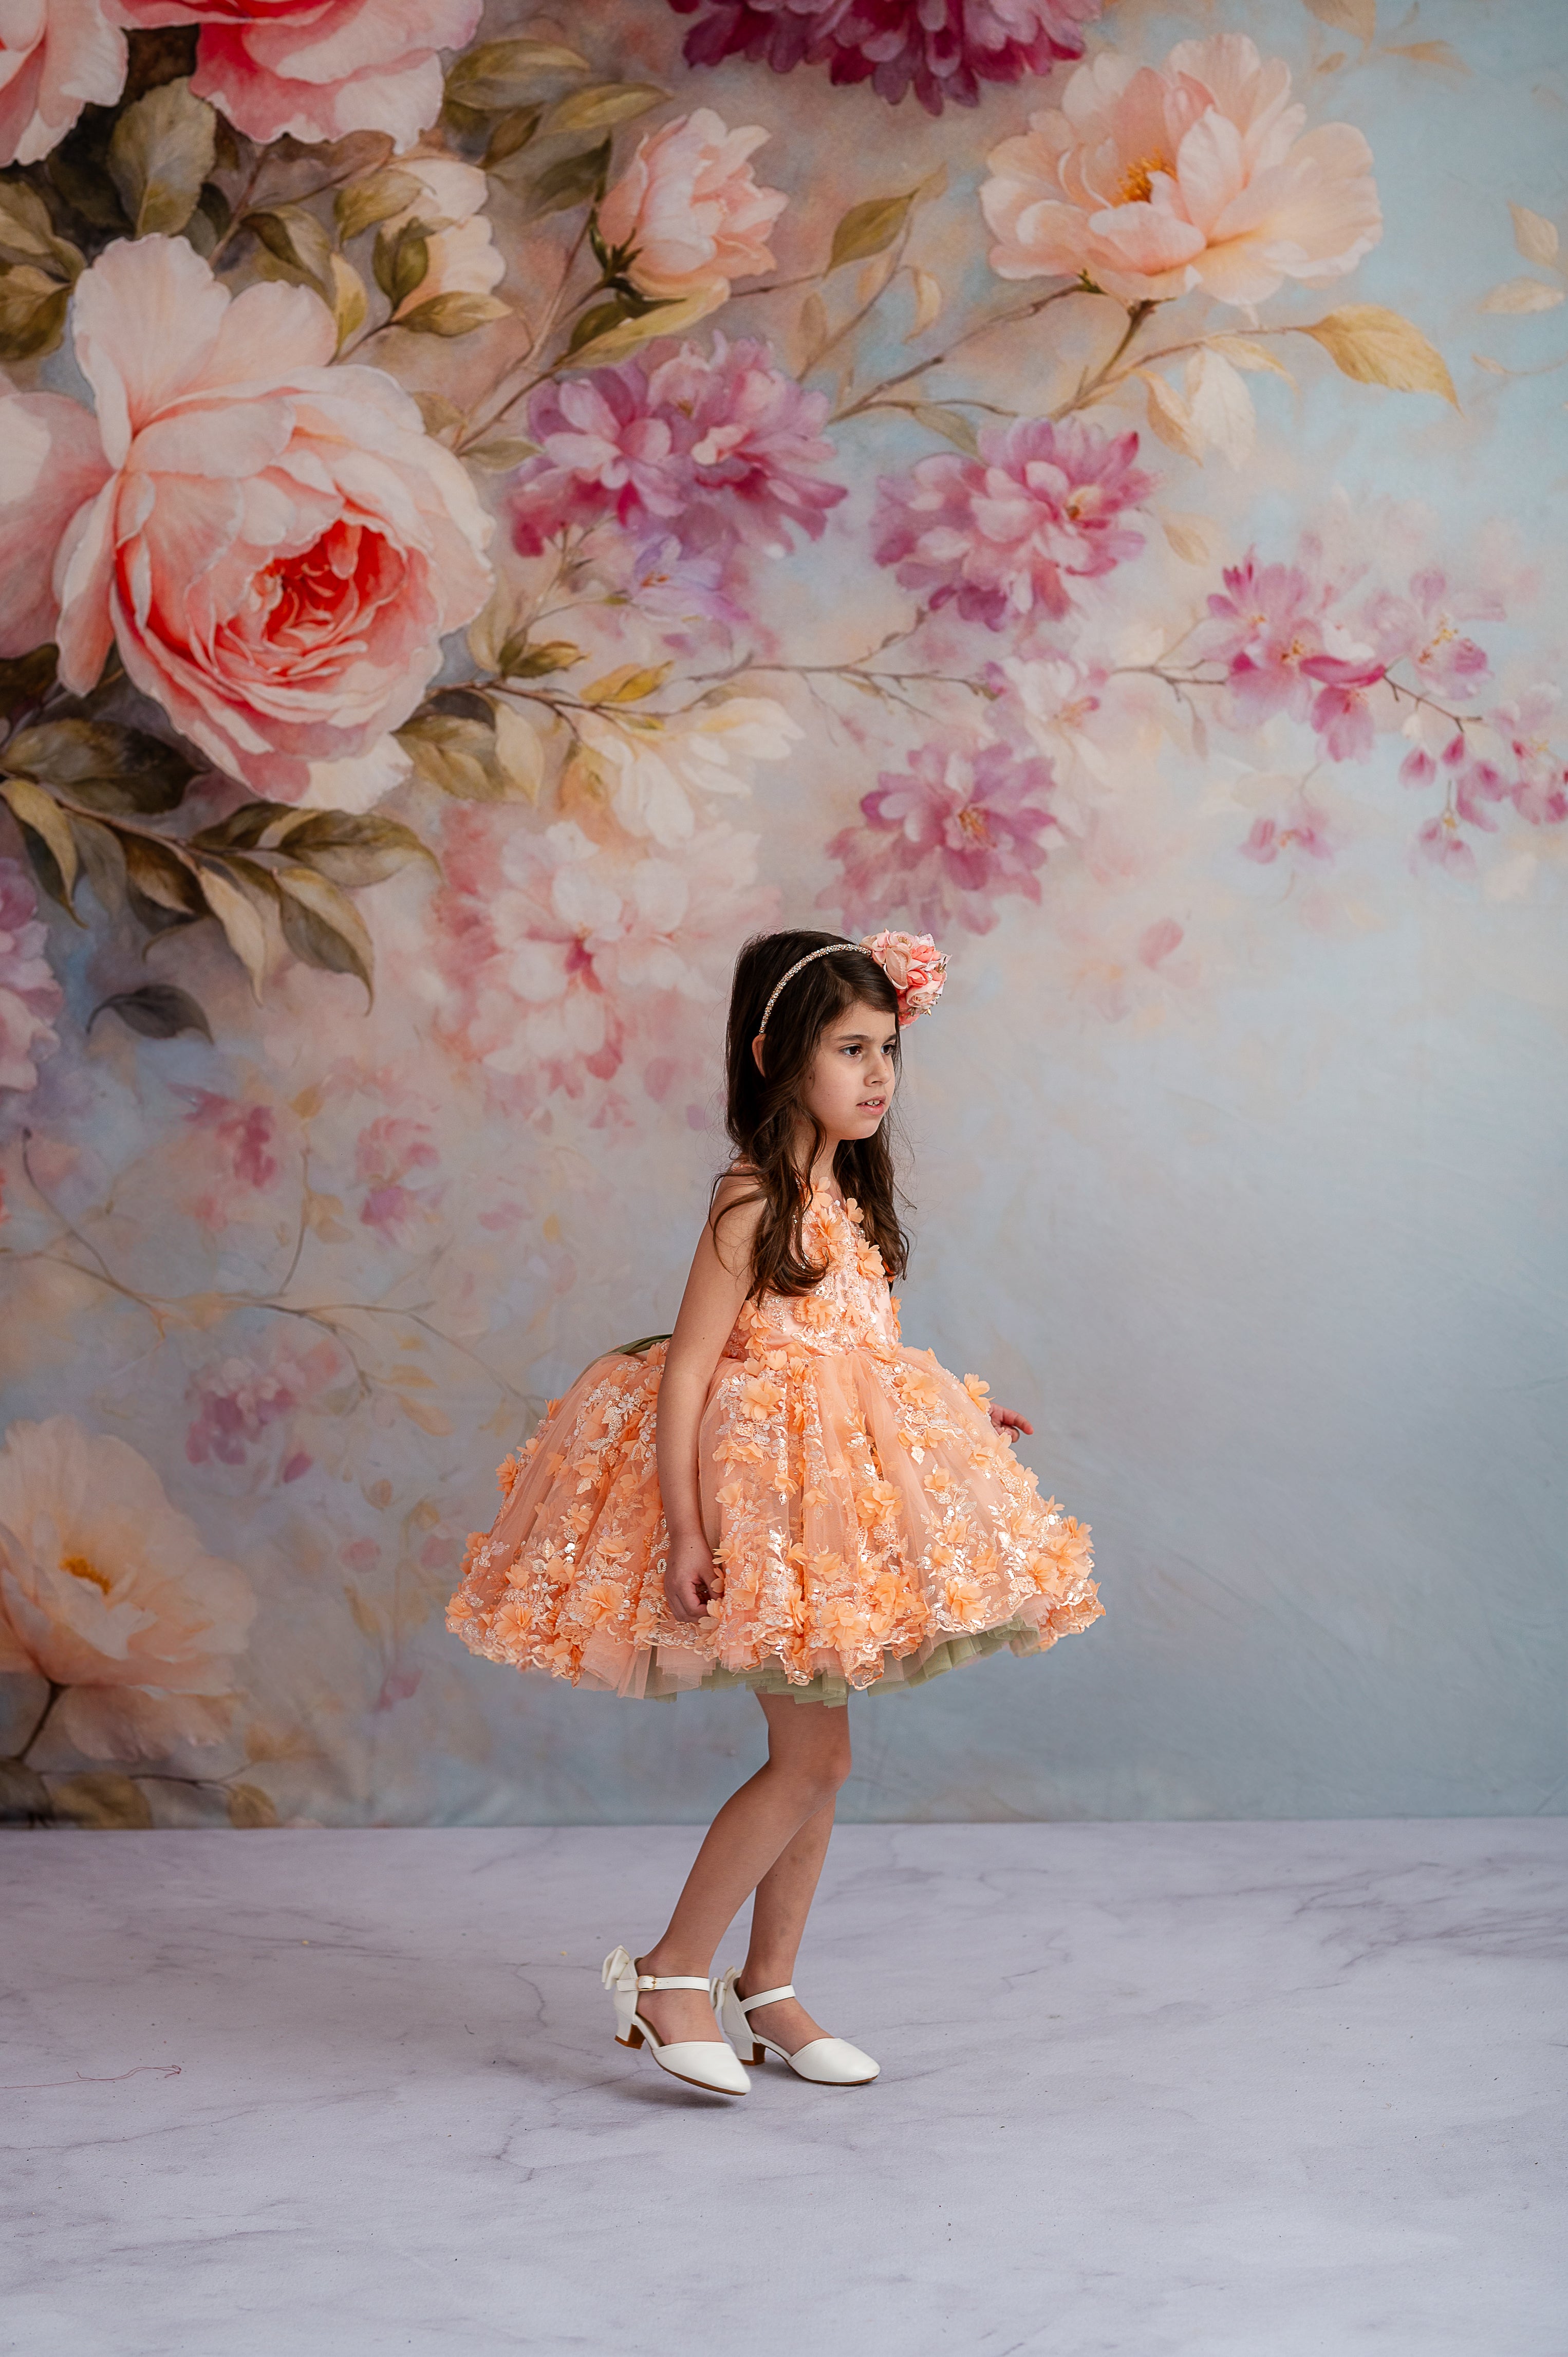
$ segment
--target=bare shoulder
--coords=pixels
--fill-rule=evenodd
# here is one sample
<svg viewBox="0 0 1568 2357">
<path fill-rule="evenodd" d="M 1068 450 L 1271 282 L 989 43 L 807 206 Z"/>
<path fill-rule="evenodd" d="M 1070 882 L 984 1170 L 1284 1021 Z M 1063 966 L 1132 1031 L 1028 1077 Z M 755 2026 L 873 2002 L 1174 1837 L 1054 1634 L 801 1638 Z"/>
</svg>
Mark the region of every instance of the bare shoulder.
<svg viewBox="0 0 1568 2357">
<path fill-rule="evenodd" d="M 756 1173 L 746 1166 L 738 1164 L 721 1178 L 714 1190 L 709 1225 L 716 1251 L 727 1269 L 736 1275 L 749 1270 L 752 1245 L 767 1203 Z"/>
</svg>

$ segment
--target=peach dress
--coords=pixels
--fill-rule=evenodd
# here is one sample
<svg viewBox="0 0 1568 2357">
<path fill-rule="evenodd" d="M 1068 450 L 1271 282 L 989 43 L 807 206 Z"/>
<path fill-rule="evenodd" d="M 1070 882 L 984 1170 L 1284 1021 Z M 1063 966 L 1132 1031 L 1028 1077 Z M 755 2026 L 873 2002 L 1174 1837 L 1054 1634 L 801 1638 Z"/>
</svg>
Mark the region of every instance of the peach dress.
<svg viewBox="0 0 1568 2357">
<path fill-rule="evenodd" d="M 698 1477 L 705 1531 L 723 1565 L 724 1595 L 702 1622 L 681 1624 L 671 1615 L 662 1587 L 668 1548 L 654 1451 L 657 1401 L 666 1345 L 610 1353 L 590 1365 L 498 1475 L 506 1500 L 491 1531 L 472 1536 L 446 1625 L 480 1656 L 627 1695 L 655 1697 L 743 1684 L 807 1701 L 843 1702 L 849 1691 L 908 1687 L 1005 1644 L 1019 1654 L 1038 1651 L 1100 1617 L 1088 1528 L 1039 1497 L 1036 1479 L 990 1422 L 982 1382 L 948 1374 L 929 1352 L 905 1349 L 881 1256 L 862 1232 L 859 1207 L 818 1189 L 803 1223 L 807 1250 L 825 1274 L 802 1297 L 766 1293 L 746 1303 L 715 1370 L 700 1428 Z"/>
</svg>

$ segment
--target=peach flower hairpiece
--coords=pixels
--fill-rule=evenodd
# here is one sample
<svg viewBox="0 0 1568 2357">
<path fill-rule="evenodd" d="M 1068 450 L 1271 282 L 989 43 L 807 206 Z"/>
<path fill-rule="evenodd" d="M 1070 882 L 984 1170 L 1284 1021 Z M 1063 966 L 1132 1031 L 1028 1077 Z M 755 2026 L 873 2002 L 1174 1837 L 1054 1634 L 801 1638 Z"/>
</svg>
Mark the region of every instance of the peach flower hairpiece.
<svg viewBox="0 0 1568 2357">
<path fill-rule="evenodd" d="M 856 946 L 881 967 L 897 993 L 898 1027 L 904 1028 L 935 1006 L 942 993 L 948 959 L 946 953 L 937 949 L 932 937 L 886 930 L 853 944 L 847 941 L 826 943 L 796 961 L 778 981 L 766 1004 L 757 1037 L 763 1037 L 777 999 L 789 982 L 805 966 L 840 948 Z"/>
</svg>

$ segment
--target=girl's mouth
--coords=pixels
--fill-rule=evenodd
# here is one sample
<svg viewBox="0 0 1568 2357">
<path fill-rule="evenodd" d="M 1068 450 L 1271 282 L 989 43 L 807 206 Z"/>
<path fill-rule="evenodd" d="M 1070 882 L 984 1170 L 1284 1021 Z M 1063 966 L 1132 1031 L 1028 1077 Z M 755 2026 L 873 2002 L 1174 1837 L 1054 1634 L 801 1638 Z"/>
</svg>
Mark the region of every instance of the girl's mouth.
<svg viewBox="0 0 1568 2357">
<path fill-rule="evenodd" d="M 880 1112 L 885 1109 L 886 1100 L 883 1096 L 859 1101 L 859 1110 Z"/>
</svg>

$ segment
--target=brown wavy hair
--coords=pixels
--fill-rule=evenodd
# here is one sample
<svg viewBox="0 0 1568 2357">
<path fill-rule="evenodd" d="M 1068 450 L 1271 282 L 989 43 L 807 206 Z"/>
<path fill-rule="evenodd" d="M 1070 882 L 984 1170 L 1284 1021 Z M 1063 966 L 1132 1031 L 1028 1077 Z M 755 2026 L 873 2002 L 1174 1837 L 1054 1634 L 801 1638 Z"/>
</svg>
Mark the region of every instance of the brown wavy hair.
<svg viewBox="0 0 1568 2357">
<path fill-rule="evenodd" d="M 801 1224 L 810 1200 L 810 1172 L 827 1138 L 804 1103 L 805 1088 L 822 1035 L 855 1002 L 870 1003 L 897 1021 L 897 996 L 882 969 L 866 952 L 830 933 L 789 931 L 754 938 L 744 946 L 736 965 L 728 1020 L 726 1127 L 744 1176 L 755 1178 L 756 1189 L 725 1207 L 725 1211 L 760 1200 L 765 1206 L 753 1240 L 751 1292 L 800 1296 L 811 1290 L 826 1272 L 808 1257 Z M 895 1204 L 899 1195 L 885 1120 L 870 1138 L 840 1143 L 832 1165 L 837 1184 L 861 1207 L 865 1234 L 877 1246 L 890 1278 L 905 1274 L 909 1246 Z M 768 1000 L 785 973 L 810 952 L 826 947 L 832 953 L 815 958 L 785 985 L 768 1021 L 763 1071 L 751 1052 Z M 802 1120 L 813 1129 L 811 1150 L 803 1171 L 794 1159 L 793 1142 Z M 895 1046 L 895 1070 L 901 1074 L 901 1049 Z"/>
</svg>

